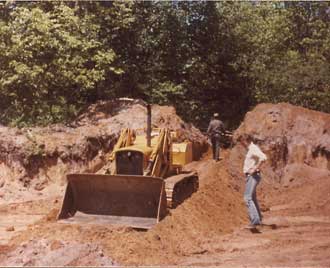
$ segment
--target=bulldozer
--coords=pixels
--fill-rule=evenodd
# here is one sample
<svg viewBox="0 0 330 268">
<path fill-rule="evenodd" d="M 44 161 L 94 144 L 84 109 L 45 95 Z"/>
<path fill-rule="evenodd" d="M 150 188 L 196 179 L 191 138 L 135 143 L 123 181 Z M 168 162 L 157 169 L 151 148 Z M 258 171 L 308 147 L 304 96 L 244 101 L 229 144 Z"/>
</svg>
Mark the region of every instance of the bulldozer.
<svg viewBox="0 0 330 268">
<path fill-rule="evenodd" d="M 68 223 L 97 224 L 114 224 L 141 229 L 148 229 L 152 227 L 165 217 L 168 212 L 169 208 L 174 208 L 198 190 L 198 174 L 194 172 L 182 171 L 182 167 L 193 160 L 192 141 L 177 142 L 180 135 L 177 131 L 171 131 L 167 128 L 151 129 L 151 106 L 147 105 L 147 130 L 139 130 L 123 129 L 109 157 L 109 163 L 97 173 L 73 174 L 67 174 L 67 185 L 60 212 L 57 217 L 61 222 Z"/>
</svg>

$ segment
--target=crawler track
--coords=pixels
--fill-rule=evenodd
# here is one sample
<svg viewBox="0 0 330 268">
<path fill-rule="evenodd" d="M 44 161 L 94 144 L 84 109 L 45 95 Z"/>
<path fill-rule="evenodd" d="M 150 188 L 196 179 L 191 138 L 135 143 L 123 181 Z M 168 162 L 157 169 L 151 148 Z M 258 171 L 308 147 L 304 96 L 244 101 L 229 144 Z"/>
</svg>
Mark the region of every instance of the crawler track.
<svg viewBox="0 0 330 268">
<path fill-rule="evenodd" d="M 198 190 L 199 185 L 198 176 L 196 172 L 192 172 L 188 173 L 185 173 L 173 176 L 170 177 L 165 180 L 165 186 L 167 202 L 167 206 L 170 208 L 174 208 L 180 204 L 186 199 L 192 195 L 192 194 Z"/>
</svg>

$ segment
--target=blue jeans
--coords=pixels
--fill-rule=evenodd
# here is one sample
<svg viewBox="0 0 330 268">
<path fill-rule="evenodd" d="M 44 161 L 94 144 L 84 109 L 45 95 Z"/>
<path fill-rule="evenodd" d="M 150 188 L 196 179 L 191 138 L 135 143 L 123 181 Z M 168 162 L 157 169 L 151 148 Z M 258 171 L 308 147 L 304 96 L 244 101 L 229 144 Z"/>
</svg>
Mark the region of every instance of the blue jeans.
<svg viewBox="0 0 330 268">
<path fill-rule="evenodd" d="M 244 199 L 248 209 L 248 212 L 251 224 L 256 225 L 262 224 L 261 223 L 262 219 L 262 217 L 257 199 L 256 190 L 256 188 L 259 183 L 261 179 L 260 174 L 258 173 L 253 173 L 255 174 L 247 175 L 246 178 L 246 186 L 244 195 Z"/>
<path fill-rule="evenodd" d="M 211 139 L 212 145 L 213 159 L 215 160 L 219 160 L 220 154 L 220 135 L 218 134 L 214 134 L 216 135 L 213 135 Z"/>
</svg>

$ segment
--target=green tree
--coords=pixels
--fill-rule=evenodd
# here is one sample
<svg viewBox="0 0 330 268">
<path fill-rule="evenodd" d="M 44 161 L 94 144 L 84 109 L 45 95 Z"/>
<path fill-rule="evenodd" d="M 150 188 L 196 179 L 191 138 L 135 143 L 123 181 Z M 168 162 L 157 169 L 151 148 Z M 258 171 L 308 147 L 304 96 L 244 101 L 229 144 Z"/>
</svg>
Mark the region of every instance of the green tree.
<svg viewBox="0 0 330 268">
<path fill-rule="evenodd" d="M 116 66 L 115 59 L 116 55 L 112 49 L 102 47 L 102 43 L 98 41 L 99 26 L 91 22 L 94 15 L 87 15 L 81 18 L 75 14 L 75 10 L 63 4 L 59 4 L 50 12 L 45 12 L 38 7 L 16 7 L 11 14 L 11 20 L 1 33 L 7 35 L 6 40 L 10 40 L 3 47 L 1 59 L 2 64 L 0 68 L 0 93 L 6 100 L 6 105 L 2 106 L 3 112 L 0 120 L 7 122 L 13 118 L 16 125 L 21 122 L 28 123 L 68 120 L 83 103 L 87 95 L 97 87 L 98 83 L 104 81 L 107 72 L 121 73 L 121 69 Z"/>
<path fill-rule="evenodd" d="M 323 111 L 330 111 L 329 71 L 330 53 L 330 6 L 328 2 L 248 2 L 170 1 L 134 1 L 116 2 L 75 1 L 71 2 L 24 2 L 0 3 L 0 119 L 2 123 L 11 123 L 17 125 L 67 121 L 83 107 L 98 100 L 124 96 L 143 99 L 149 102 L 173 105 L 184 119 L 205 128 L 213 112 L 218 112 L 229 127 L 235 127 L 250 108 L 261 102 L 287 102 Z"/>
</svg>

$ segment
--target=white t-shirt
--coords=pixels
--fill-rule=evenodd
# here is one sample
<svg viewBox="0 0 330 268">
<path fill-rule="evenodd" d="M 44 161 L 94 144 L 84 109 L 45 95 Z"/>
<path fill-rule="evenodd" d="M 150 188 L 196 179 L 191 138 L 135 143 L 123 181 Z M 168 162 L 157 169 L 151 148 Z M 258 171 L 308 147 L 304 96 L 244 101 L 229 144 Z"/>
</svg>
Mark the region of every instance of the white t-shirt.
<svg viewBox="0 0 330 268">
<path fill-rule="evenodd" d="M 253 169 L 254 171 L 258 164 L 264 161 L 267 160 L 267 157 L 261 150 L 257 145 L 252 142 L 251 142 L 248 148 L 248 151 L 245 158 L 243 170 L 244 173 L 251 173 L 251 172 Z"/>
</svg>

